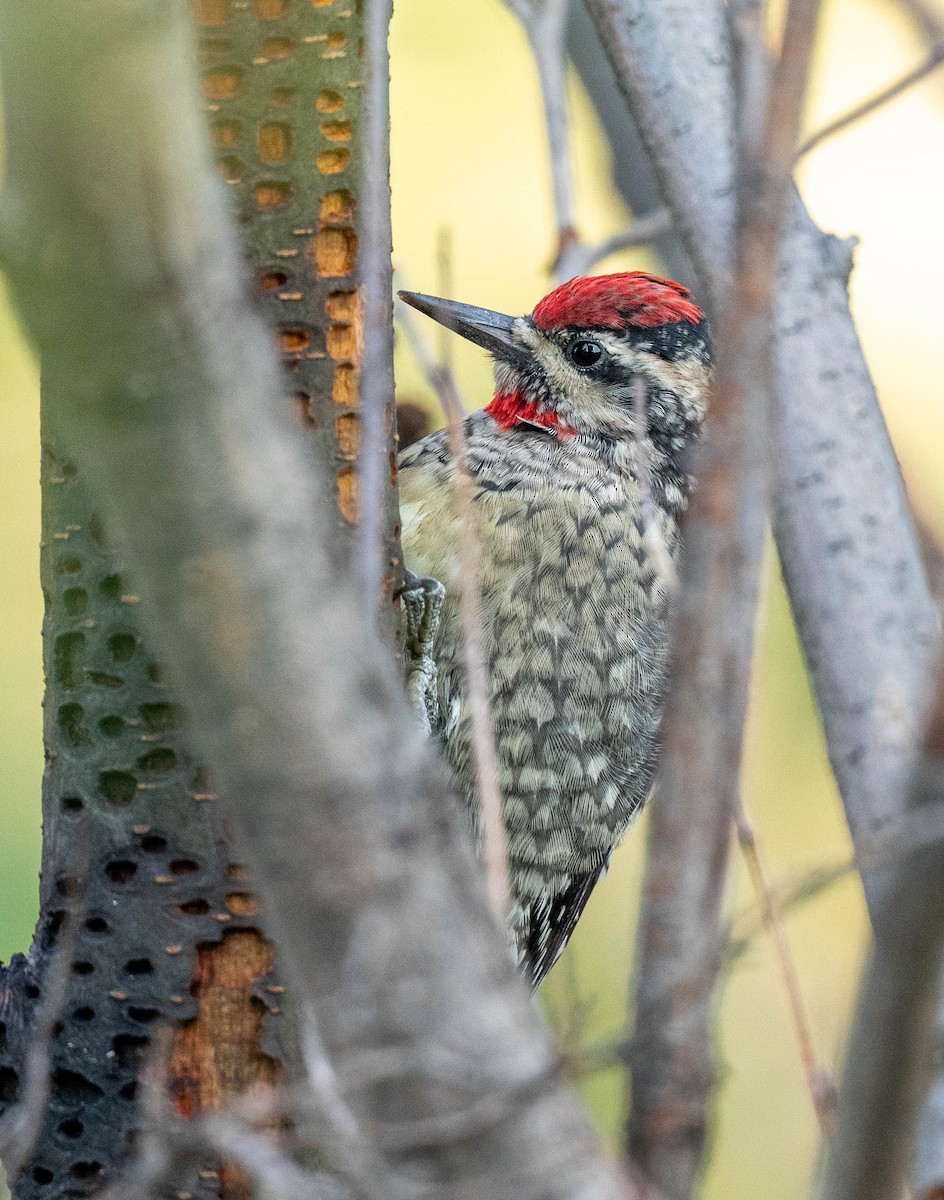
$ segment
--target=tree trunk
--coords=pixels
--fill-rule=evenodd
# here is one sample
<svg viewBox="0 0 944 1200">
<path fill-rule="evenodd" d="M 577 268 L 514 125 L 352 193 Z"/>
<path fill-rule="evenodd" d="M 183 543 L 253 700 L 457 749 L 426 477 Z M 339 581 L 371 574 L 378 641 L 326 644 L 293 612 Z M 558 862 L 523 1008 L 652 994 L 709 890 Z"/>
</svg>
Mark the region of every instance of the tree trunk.
<svg viewBox="0 0 944 1200">
<path fill-rule="evenodd" d="M 257 921 L 258 905 L 226 840 L 211 780 L 187 745 L 186 718 L 140 633 L 135 597 L 77 468 L 46 422 L 42 441 L 44 648 L 46 677 L 41 914 L 30 953 L 15 959 L 0 981 L 0 1106 L 18 1100 L 31 1031 L 71 897 L 79 923 L 68 986 L 50 1049 L 52 1092 L 35 1148 L 12 1186 L 18 1200 L 87 1194 L 115 1180 L 140 1127 L 139 1074 L 157 1027 L 172 1026 L 168 1084 L 181 1115 L 220 1109 L 254 1083 L 277 1084 L 286 1074 L 281 986 L 274 972 L 274 954 Z M 222 0 L 195 0 L 203 70 L 202 87 L 221 173 L 232 191 L 249 263 L 287 368 L 286 396 L 321 477 L 334 480 L 338 561 L 350 555 L 357 512 L 359 309 L 354 273 L 357 263 L 356 205 L 362 74 L 360 6 L 312 5 L 290 0 L 255 0 L 251 7 Z M 250 1184 L 237 1169 L 209 1162 L 178 1185 L 195 1197 L 248 1197 Z M 390 469 L 383 523 L 388 599 L 398 558 L 395 469 Z M 54 407 L 71 382 L 46 371 L 43 380 L 43 405 Z M 394 465 L 392 417 L 384 453 Z"/>
</svg>

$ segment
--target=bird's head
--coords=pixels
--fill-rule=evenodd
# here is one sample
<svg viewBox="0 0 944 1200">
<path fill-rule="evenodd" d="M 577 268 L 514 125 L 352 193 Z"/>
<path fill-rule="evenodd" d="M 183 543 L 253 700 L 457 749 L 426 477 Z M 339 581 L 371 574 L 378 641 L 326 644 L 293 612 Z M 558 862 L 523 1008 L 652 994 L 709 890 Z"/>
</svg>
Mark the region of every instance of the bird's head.
<svg viewBox="0 0 944 1200">
<path fill-rule="evenodd" d="M 502 430 L 536 426 L 563 439 L 586 435 L 621 440 L 636 436 L 637 391 L 644 383 L 648 433 L 656 448 L 672 459 L 697 436 L 704 416 L 712 353 L 706 319 L 686 288 L 672 281 L 638 271 L 572 279 L 545 296 L 528 316 L 513 317 L 453 301 L 400 291 L 402 300 L 489 351 L 495 362 L 496 395 L 487 409 Z"/>
</svg>

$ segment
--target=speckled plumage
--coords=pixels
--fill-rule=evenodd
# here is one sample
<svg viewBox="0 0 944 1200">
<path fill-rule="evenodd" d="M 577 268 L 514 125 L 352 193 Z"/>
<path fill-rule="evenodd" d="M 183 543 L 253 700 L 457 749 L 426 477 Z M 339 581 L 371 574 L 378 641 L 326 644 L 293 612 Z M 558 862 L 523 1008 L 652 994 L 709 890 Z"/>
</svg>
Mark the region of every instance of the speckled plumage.
<svg viewBox="0 0 944 1200">
<path fill-rule="evenodd" d="M 675 552 L 688 481 L 679 457 L 697 431 L 707 373 L 707 350 L 688 382 L 667 379 L 651 349 L 652 328 L 636 330 L 630 343 L 618 330 L 595 335 L 632 372 L 581 395 L 580 380 L 566 381 L 561 364 L 574 329 L 540 331 L 530 319 L 520 320 L 514 334 L 530 358 L 497 368 L 499 396 L 514 388 L 559 419 L 559 426 L 521 421 L 504 428 L 488 410 L 465 418 L 469 468 L 474 481 L 474 518 L 480 543 L 483 632 L 514 897 L 512 923 L 520 954 L 536 984 L 558 956 L 612 852 L 643 803 L 651 785 L 667 667 L 667 581 L 662 578 L 647 541 L 630 389 L 633 375 L 646 379 L 650 420 L 665 417 L 646 444 L 652 470 L 652 515 L 671 554 Z M 400 484 L 404 555 L 410 571 L 442 581 L 446 594 L 435 644 L 443 753 L 476 830 L 477 802 L 469 714 L 463 691 L 458 590 L 457 526 L 451 494 L 452 463 L 443 431 L 422 440 L 400 455 Z"/>
</svg>

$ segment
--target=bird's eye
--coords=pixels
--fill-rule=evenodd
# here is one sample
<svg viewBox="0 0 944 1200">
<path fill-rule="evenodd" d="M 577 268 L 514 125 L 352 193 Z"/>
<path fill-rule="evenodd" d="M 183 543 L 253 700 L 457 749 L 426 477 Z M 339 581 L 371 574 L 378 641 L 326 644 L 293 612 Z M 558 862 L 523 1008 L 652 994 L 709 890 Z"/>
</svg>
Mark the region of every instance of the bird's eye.
<svg viewBox="0 0 944 1200">
<path fill-rule="evenodd" d="M 585 370 L 593 367 L 599 363 L 604 353 L 603 348 L 599 343 L 591 340 L 581 340 L 572 344 L 568 351 L 568 356 L 573 364 L 579 369 Z"/>
</svg>

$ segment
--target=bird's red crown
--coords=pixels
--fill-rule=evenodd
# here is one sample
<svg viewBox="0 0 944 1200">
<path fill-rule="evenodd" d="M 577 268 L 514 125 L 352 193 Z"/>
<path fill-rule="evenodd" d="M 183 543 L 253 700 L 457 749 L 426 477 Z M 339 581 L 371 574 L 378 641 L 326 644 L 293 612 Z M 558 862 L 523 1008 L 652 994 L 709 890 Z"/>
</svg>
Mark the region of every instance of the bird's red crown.
<svg viewBox="0 0 944 1200">
<path fill-rule="evenodd" d="M 641 272 L 624 272 L 600 276 L 575 278 L 561 285 L 540 301 L 533 311 L 532 318 L 538 329 L 545 331 L 570 327 L 616 329 L 628 327 L 649 328 L 682 322 L 697 325 L 703 318 L 702 312 L 692 300 L 689 291 L 678 282 Z"/>
</svg>

